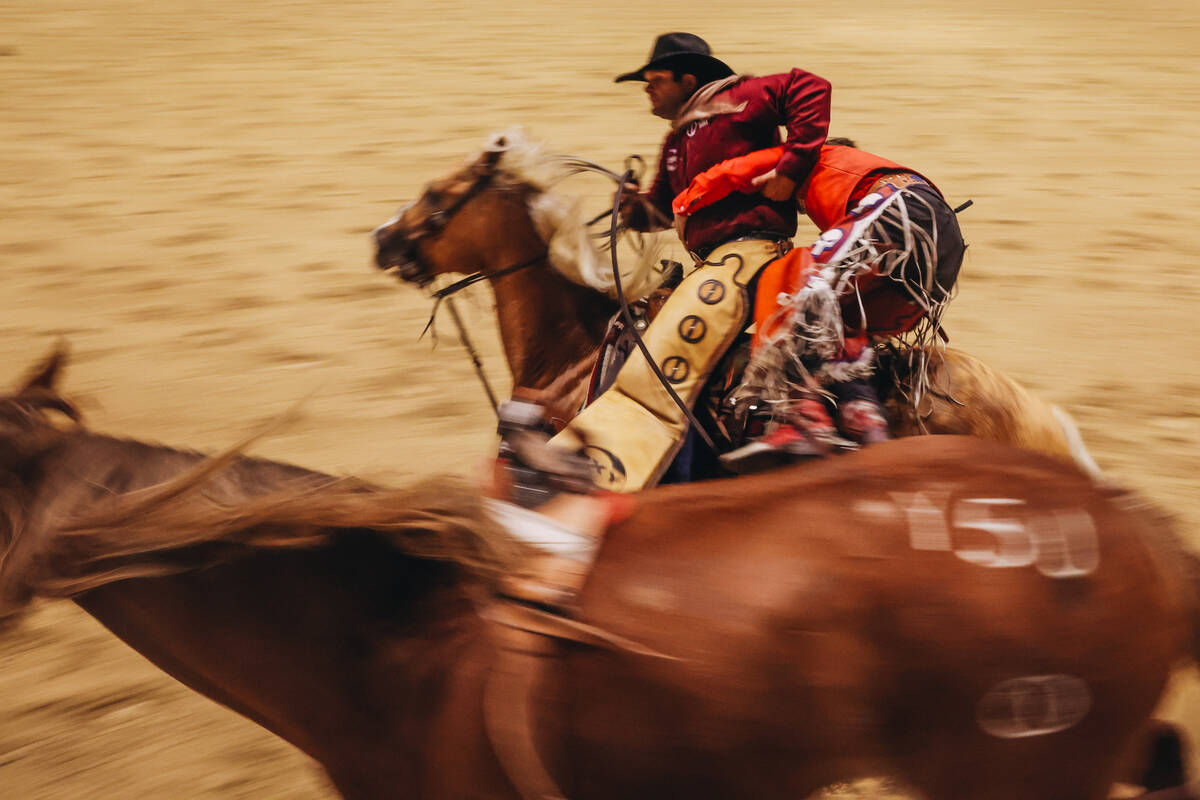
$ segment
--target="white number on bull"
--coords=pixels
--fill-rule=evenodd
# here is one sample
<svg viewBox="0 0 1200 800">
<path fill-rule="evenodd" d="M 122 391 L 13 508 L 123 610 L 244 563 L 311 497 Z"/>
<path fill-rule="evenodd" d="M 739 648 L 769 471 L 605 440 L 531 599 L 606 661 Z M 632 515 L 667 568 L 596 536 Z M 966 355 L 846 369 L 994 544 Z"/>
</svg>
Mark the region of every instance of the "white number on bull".
<svg viewBox="0 0 1200 800">
<path fill-rule="evenodd" d="M 966 562 L 984 567 L 1007 568 L 1033 566 L 1044 575 L 1053 578 L 1072 578 L 1093 573 L 1099 564 L 1099 545 L 1092 517 L 1082 508 L 1031 511 L 1024 500 L 1001 497 L 971 497 L 954 499 L 950 490 L 935 489 L 915 493 L 893 492 L 891 496 L 906 518 L 913 549 L 949 551 Z"/>
</svg>

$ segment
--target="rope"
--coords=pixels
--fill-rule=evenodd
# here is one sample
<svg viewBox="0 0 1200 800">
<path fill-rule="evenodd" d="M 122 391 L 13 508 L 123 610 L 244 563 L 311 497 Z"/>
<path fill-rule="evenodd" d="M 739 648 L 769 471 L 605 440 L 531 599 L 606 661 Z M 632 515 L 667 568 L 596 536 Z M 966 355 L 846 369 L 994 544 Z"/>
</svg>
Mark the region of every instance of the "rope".
<svg viewBox="0 0 1200 800">
<path fill-rule="evenodd" d="M 505 268 L 489 276 L 481 272 L 476 272 L 456 282 L 433 293 L 434 303 L 429 319 L 419 338 L 432 331 L 436 342 L 435 320 L 442 303 L 445 302 L 464 346 L 487 396 L 494 413 L 498 414 L 498 401 L 483 369 L 482 361 L 469 336 L 465 325 L 451 299 L 453 295 L 473 284 L 489 278 L 493 279 L 517 272 L 538 263 L 546 258 L 548 254 L 544 251 L 533 258 Z"/>
<path fill-rule="evenodd" d="M 618 233 L 620 204 L 624 193 L 625 184 L 633 177 L 634 172 L 631 167 L 621 176 L 614 197 L 610 227 L 610 239 L 612 246 L 610 251 L 614 282 L 617 295 L 620 299 L 620 305 L 622 317 L 637 346 L 663 387 L 688 420 L 692 427 L 714 453 L 719 453 L 718 448 L 689 408 L 670 384 L 650 353 L 642 338 L 634 320 L 622 287 L 617 255 L 616 240 Z"/>
<path fill-rule="evenodd" d="M 445 303 L 458 330 L 460 338 L 466 349 L 487 396 L 494 413 L 498 416 L 498 403 L 496 397 L 484 372 L 482 362 L 472 342 L 468 336 L 466 329 L 456 308 L 451 298 L 447 297 Z"/>
</svg>

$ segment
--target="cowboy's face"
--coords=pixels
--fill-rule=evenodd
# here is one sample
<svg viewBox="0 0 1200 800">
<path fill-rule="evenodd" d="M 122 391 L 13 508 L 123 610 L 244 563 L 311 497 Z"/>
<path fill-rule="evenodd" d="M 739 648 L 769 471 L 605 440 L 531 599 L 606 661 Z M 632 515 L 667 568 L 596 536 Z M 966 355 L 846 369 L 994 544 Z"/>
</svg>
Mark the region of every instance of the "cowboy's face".
<svg viewBox="0 0 1200 800">
<path fill-rule="evenodd" d="M 650 100 L 652 113 L 656 116 L 672 121 L 686 102 L 694 92 L 696 87 L 696 77 L 690 74 L 684 74 L 677 82 L 671 70 L 649 69 L 643 73 L 646 83 L 646 92 Z"/>
</svg>

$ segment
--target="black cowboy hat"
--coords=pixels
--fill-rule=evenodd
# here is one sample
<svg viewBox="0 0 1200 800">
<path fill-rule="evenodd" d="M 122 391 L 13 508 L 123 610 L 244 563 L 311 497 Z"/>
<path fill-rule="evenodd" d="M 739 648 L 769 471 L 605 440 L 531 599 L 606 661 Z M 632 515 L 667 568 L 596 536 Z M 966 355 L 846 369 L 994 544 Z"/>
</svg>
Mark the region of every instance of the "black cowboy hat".
<svg viewBox="0 0 1200 800">
<path fill-rule="evenodd" d="M 644 72 L 649 69 L 663 67 L 665 62 L 678 57 L 685 57 L 701 62 L 706 62 L 714 72 L 724 72 L 723 76 L 732 75 L 733 71 L 728 65 L 712 56 L 710 47 L 703 39 L 693 34 L 680 32 L 662 34 L 656 39 L 647 63 L 636 70 L 617 76 L 614 82 L 635 81 L 645 81 Z"/>
</svg>

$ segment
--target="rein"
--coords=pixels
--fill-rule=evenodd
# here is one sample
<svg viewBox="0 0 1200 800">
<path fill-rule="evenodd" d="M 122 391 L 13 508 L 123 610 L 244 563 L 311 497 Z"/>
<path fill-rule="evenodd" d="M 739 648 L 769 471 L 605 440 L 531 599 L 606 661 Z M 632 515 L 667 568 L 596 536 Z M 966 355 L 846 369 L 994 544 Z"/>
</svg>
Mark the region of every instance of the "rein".
<svg viewBox="0 0 1200 800">
<path fill-rule="evenodd" d="M 624 174 L 619 174 L 591 161 L 572 157 L 564 158 L 563 163 L 570 174 L 590 172 L 608 177 L 617 184 L 612 207 L 588 222 L 589 226 L 609 217 L 608 236 L 615 290 L 619 299 L 622 316 L 637 346 L 659 382 L 705 444 L 715 453 L 718 448 L 695 415 L 670 384 L 649 352 L 637 328 L 623 290 L 617 254 L 617 240 L 622 229 L 619 211 L 627 183 L 638 183 L 646 165 L 639 155 L 626 158 Z M 451 299 L 453 295 L 480 281 L 498 278 L 518 272 L 540 262 L 548 257 L 547 249 L 530 258 L 504 268 L 491 275 L 475 272 L 432 293 L 434 304 L 421 337 L 435 328 L 436 317 L 443 300 L 447 303 L 453 321 L 494 412 L 499 413 L 496 396 L 484 372 L 482 362 Z M 436 210 L 427 221 L 422 236 L 443 228 L 449 220 L 467 201 L 485 188 L 496 173 L 494 168 L 478 176 L 465 193 L 446 208 Z"/>
<path fill-rule="evenodd" d="M 444 301 L 480 381 L 494 413 L 498 415 L 498 402 L 496 396 L 484 371 L 482 361 L 467 332 L 466 327 L 453 303 L 452 296 L 471 285 L 490 278 L 497 278 L 517 272 L 538 263 L 548 256 L 547 250 L 532 258 L 505 268 L 490 276 L 480 272 L 475 272 L 456 282 L 433 293 L 434 303 L 428 322 L 422 332 L 422 336 L 434 328 L 437 312 Z"/>
<path fill-rule="evenodd" d="M 431 295 L 436 301 L 440 301 L 478 282 L 489 279 L 493 279 L 517 272 L 534 265 L 547 257 L 549 251 L 544 251 L 530 259 L 504 268 L 491 275 L 480 272 L 472 273 L 466 277 L 436 291 Z"/>
<path fill-rule="evenodd" d="M 634 170 L 629 167 L 619 181 L 611 212 L 610 229 L 610 252 L 615 289 L 620 302 L 621 313 L 627 327 L 640 351 L 662 386 L 687 419 L 692 427 L 714 454 L 720 453 L 718 448 L 689 407 L 678 394 L 662 372 L 659 366 L 648 350 L 634 320 L 622 287 L 618 263 L 616 242 L 619 228 L 619 211 L 626 183 L 634 178 Z"/>
<path fill-rule="evenodd" d="M 494 413 L 498 414 L 498 403 L 494 392 L 483 368 L 482 361 L 451 298 L 455 294 L 476 283 L 509 275 L 535 265 L 548 257 L 548 249 L 529 259 L 504 268 L 491 275 L 480 272 L 474 272 L 455 282 L 432 293 L 434 303 L 427 323 L 421 333 L 421 337 L 433 330 L 436 339 L 435 318 L 444 300 L 453 321 Z M 569 174 L 592 172 L 606 176 L 619 184 L 633 174 L 639 165 L 644 169 L 644 163 L 640 156 L 633 155 L 626 159 L 627 172 L 624 177 L 594 162 L 573 157 L 562 159 Z M 456 212 L 487 185 L 495 174 L 494 170 L 489 170 L 474 181 L 466 193 L 450 206 L 434 212 L 433 229 L 441 229 Z M 613 212 L 609 209 L 588 224 L 594 224 Z M 615 232 L 611 238 L 615 248 Z"/>
</svg>

